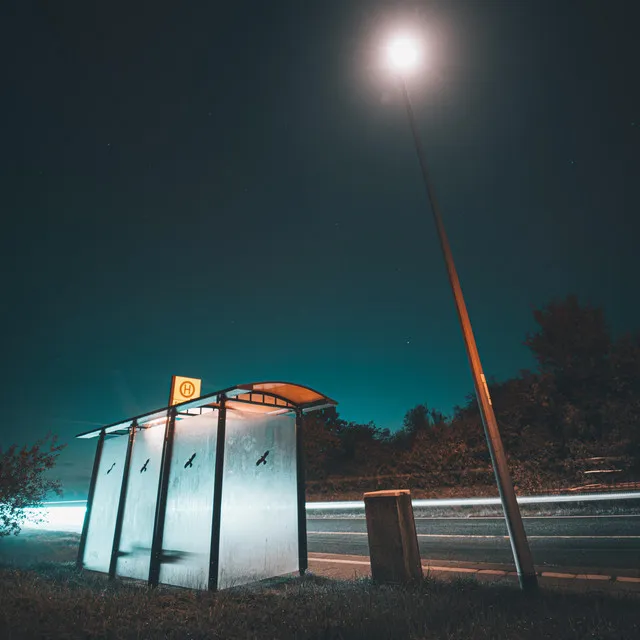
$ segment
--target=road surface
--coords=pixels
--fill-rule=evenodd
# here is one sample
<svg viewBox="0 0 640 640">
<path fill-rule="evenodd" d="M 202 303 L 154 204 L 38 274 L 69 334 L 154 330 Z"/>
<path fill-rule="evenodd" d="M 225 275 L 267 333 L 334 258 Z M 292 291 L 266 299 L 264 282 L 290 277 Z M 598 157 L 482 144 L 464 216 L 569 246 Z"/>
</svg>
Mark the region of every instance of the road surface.
<svg viewBox="0 0 640 640">
<path fill-rule="evenodd" d="M 536 567 L 582 567 L 632 569 L 640 568 L 640 515 L 527 517 L 523 519 Z M 426 518 L 416 517 L 416 526 L 421 555 L 424 560 L 445 560 L 513 564 L 513 557 L 504 520 L 498 517 Z M 309 552 L 369 555 L 365 520 L 363 516 L 340 518 L 307 518 Z"/>
</svg>

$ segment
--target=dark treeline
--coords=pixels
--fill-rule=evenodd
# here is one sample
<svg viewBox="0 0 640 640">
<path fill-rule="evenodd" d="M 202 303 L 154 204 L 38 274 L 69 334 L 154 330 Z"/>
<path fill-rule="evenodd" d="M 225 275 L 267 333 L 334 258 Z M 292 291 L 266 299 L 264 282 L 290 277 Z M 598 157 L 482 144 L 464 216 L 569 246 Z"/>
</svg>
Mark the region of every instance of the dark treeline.
<svg viewBox="0 0 640 640">
<path fill-rule="evenodd" d="M 538 365 L 535 371 L 524 370 L 512 379 L 488 384 L 515 486 L 522 493 L 640 479 L 640 444 L 637 433 L 640 414 L 640 332 L 613 338 L 602 309 L 580 304 L 573 295 L 533 312 L 538 329 L 524 338 Z M 412 488 L 433 496 L 447 488 L 481 488 L 495 492 L 493 473 L 474 393 L 448 417 L 423 403 L 407 411 L 402 429 L 394 434 L 373 424 L 356 424 L 342 420 L 335 409 L 312 413 L 305 418 L 307 475 L 310 494 L 337 493 L 346 494 L 385 488 Z"/>
</svg>

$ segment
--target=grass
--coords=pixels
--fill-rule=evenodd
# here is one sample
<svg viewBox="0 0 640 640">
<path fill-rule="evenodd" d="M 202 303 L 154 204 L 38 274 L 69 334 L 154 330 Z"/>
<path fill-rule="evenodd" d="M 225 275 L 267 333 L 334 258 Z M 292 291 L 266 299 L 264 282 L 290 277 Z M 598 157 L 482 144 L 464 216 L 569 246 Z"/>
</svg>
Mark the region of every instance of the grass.
<svg viewBox="0 0 640 640">
<path fill-rule="evenodd" d="M 515 588 L 476 584 L 473 580 L 443 583 L 427 578 L 420 585 L 410 588 L 377 586 L 369 580 L 335 581 L 313 576 L 273 580 L 248 588 L 232 589 L 215 594 L 163 587 L 151 591 L 139 583 L 123 581 L 110 582 L 102 576 L 77 571 L 71 563 L 44 563 L 28 569 L 0 569 L 0 633 L 5 640 L 35 638 L 224 638 L 229 640 L 251 638 L 365 638 L 369 639 L 408 638 L 486 639 L 491 638 L 618 639 L 640 637 L 640 617 L 637 598 L 597 594 L 593 595 L 544 592 L 529 599 Z"/>
<path fill-rule="evenodd" d="M 470 580 L 441 582 L 429 577 L 414 587 L 380 586 L 370 580 L 338 581 L 311 575 L 276 579 L 255 585 L 211 593 L 165 587 L 149 590 L 144 583 L 122 580 L 111 582 L 104 576 L 76 570 L 72 560 L 75 544 L 72 537 L 46 534 L 0 541 L 0 637 L 5 640 L 43 638 L 72 640 L 76 638 L 165 639 L 223 638 L 228 640 L 251 638 L 318 638 L 353 639 L 419 638 L 472 639 L 507 638 L 511 640 L 540 638 L 569 639 L 597 638 L 617 640 L 640 637 L 640 598 L 633 594 L 597 593 L 583 594 L 543 589 L 535 597 L 527 597 L 512 585 L 480 584 Z M 30 562 L 28 553 L 16 554 L 21 545 L 34 551 Z M 48 556 L 58 561 L 41 561 Z"/>
<path fill-rule="evenodd" d="M 0 538 L 0 566 L 7 567 L 24 567 L 46 562 L 54 563 L 76 561 L 80 536 L 76 533 L 67 532 L 44 531 L 32 529 L 25 529 L 17 536 L 9 536 L 5 538 Z"/>
</svg>

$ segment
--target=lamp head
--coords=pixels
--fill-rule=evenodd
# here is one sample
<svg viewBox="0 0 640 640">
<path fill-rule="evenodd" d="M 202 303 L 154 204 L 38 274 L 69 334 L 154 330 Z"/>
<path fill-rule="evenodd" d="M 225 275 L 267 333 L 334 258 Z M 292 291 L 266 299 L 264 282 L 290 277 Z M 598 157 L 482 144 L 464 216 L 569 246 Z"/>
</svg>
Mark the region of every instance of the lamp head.
<svg viewBox="0 0 640 640">
<path fill-rule="evenodd" d="M 409 34 L 398 34 L 389 41 L 387 49 L 387 56 L 388 62 L 392 70 L 402 75 L 407 75 L 413 72 L 419 67 L 422 56 L 422 50 L 418 39 Z"/>
</svg>

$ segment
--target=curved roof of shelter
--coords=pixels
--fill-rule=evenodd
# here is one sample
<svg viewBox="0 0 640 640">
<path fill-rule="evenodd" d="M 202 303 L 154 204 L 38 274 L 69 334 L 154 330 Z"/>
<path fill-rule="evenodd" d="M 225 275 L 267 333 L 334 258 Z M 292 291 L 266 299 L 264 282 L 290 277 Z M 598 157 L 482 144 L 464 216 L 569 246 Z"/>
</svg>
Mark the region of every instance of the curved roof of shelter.
<svg viewBox="0 0 640 640">
<path fill-rule="evenodd" d="M 306 412 L 337 405 L 336 401 L 307 386 L 281 381 L 268 381 L 264 382 L 255 382 L 237 385 L 224 389 L 175 405 L 179 412 L 200 407 L 209 406 L 217 402 L 219 396 L 225 394 L 230 400 L 251 398 L 255 394 L 265 394 L 284 401 L 295 408 Z M 142 425 L 157 420 L 166 419 L 167 412 L 170 407 L 164 407 L 77 435 L 76 438 L 91 438 L 99 436 L 103 428 L 107 434 L 115 434 L 119 432 L 128 431 L 131 425 L 135 421 Z"/>
<path fill-rule="evenodd" d="M 255 393 L 267 393 L 281 398 L 301 408 L 320 402 L 326 404 L 337 405 L 337 402 L 325 395 L 309 387 L 292 383 L 277 381 L 270 381 L 268 382 L 258 382 L 239 385 L 220 393 L 229 393 L 235 390 L 242 390 Z"/>
</svg>

